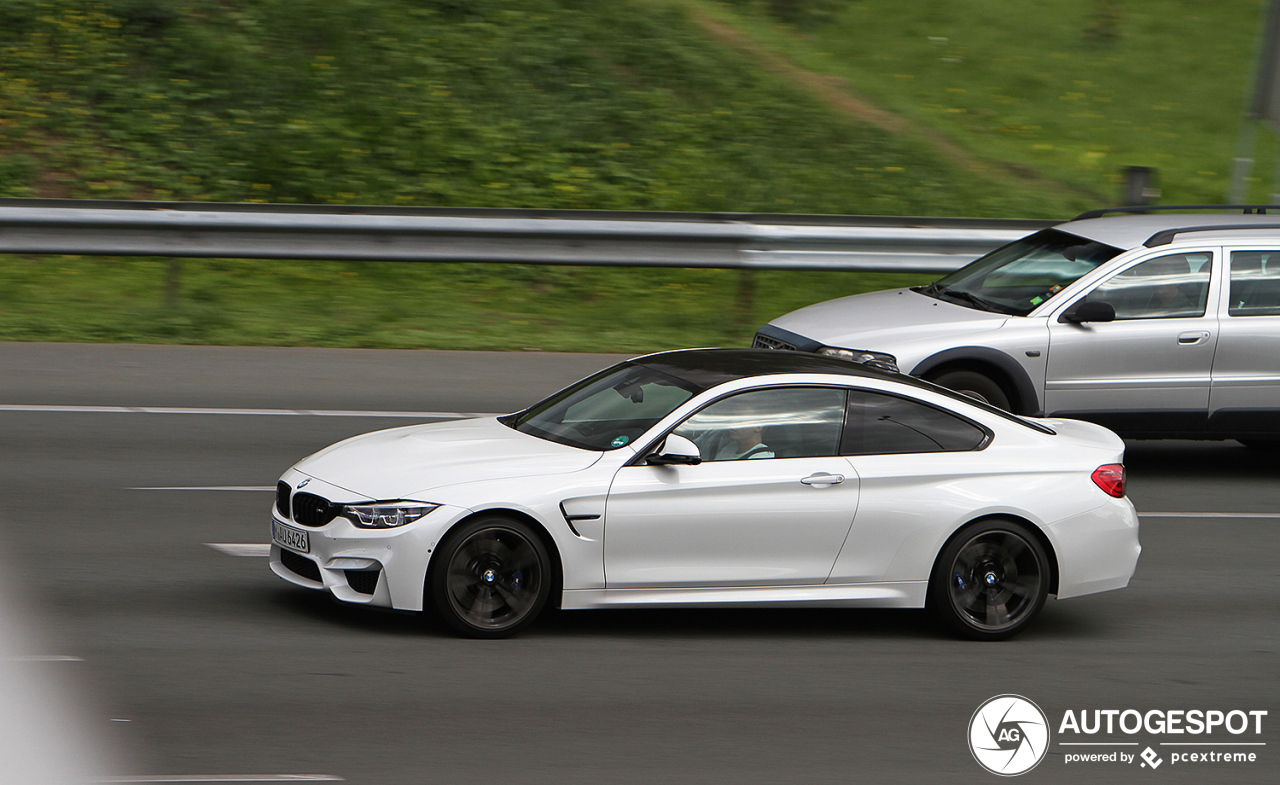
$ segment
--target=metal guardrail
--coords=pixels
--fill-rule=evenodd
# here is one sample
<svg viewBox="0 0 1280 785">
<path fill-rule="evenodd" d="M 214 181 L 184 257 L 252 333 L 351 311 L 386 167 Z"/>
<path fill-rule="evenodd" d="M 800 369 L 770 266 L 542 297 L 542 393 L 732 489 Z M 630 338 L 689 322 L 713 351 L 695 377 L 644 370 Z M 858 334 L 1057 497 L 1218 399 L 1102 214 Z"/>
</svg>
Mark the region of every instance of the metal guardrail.
<svg viewBox="0 0 1280 785">
<path fill-rule="evenodd" d="M 948 272 L 1001 245 L 1053 224 L 1047 221 L 768 214 L 421 208 L 23 199 L 0 199 L 0 253 L 437 262 L 473 262 L 568 265 L 914 272 Z"/>
</svg>

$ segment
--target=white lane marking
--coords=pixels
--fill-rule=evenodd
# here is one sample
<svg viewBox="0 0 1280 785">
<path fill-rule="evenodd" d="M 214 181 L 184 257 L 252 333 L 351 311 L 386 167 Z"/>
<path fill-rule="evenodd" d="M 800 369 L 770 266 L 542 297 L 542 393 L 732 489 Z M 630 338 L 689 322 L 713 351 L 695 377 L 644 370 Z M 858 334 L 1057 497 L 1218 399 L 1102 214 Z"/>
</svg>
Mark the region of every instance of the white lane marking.
<svg viewBox="0 0 1280 785">
<path fill-rule="evenodd" d="M 235 491 L 258 492 L 272 492 L 276 490 L 276 486 L 149 486 L 147 487 L 130 487 L 129 490 L 164 491 Z"/>
<path fill-rule="evenodd" d="M 70 655 L 16 655 L 6 658 L 10 661 L 15 662 L 83 662 L 84 658 Z"/>
<path fill-rule="evenodd" d="M 204 543 L 209 547 L 230 556 L 241 557 L 270 557 L 271 544 L 245 543 Z"/>
<path fill-rule="evenodd" d="M 343 781 L 342 777 L 324 774 L 264 774 L 258 775 L 248 774 L 246 775 L 134 775 L 98 777 L 89 781 L 96 783 L 241 783 L 264 782 L 300 782 Z"/>
<path fill-rule="evenodd" d="M 1152 512 L 1150 513 L 1139 513 L 1139 518 L 1226 518 L 1249 519 L 1280 519 L 1280 513 L 1226 513 L 1204 512 Z"/>
<path fill-rule="evenodd" d="M 424 412 L 402 411 L 273 409 L 221 408 L 169 407 L 132 407 L 116 406 L 0 404 L 0 412 L 89 413 L 124 413 L 224 415 L 284 416 L 369 417 L 445 419 L 460 419 L 493 416 L 493 413 L 461 412 Z"/>
</svg>

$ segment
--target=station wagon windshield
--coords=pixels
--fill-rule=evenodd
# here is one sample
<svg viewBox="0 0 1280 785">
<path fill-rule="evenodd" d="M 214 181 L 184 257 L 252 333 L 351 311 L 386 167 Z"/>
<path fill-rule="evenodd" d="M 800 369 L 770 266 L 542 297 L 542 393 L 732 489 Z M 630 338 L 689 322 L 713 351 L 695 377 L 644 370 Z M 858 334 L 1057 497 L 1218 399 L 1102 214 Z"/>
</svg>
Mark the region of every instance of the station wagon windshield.
<svg viewBox="0 0 1280 785">
<path fill-rule="evenodd" d="M 1121 253 L 1121 249 L 1049 228 L 996 250 L 926 287 L 917 287 L 913 290 L 931 297 L 977 309 L 1012 315 L 1025 316 L 1078 279 Z"/>
<path fill-rule="evenodd" d="M 582 449 L 606 451 L 619 448 L 629 444 L 701 390 L 697 385 L 651 368 L 627 362 L 605 370 L 557 393 L 523 412 L 501 418 L 501 422 L 521 432 Z"/>
</svg>

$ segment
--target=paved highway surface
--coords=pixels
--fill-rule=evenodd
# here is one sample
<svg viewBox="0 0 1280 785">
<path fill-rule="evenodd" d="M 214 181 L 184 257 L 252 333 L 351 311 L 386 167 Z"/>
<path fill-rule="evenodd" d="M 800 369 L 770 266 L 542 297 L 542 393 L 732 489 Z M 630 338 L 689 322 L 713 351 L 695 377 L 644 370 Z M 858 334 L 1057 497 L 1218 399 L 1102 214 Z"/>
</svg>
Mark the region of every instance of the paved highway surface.
<svg viewBox="0 0 1280 785">
<path fill-rule="evenodd" d="M 407 615 L 344 607 L 273 577 L 261 556 L 229 556 L 205 543 L 264 544 L 272 496 L 262 490 L 296 459 L 349 434 L 430 419 L 296 414 L 300 411 L 499 412 L 515 409 L 615 359 L 606 355 L 0 344 L 0 521 L 1 595 L 22 608 L 27 624 L 1 672 L 34 684 L 47 679 L 77 697 L 73 739 L 98 752 L 91 765 L 114 781 L 232 781 L 244 775 L 322 775 L 358 783 L 994 783 L 972 758 L 966 742 L 969 718 L 984 700 L 1005 692 L 1028 696 L 1047 712 L 1054 735 L 1048 756 L 1027 782 L 1280 782 L 1280 457 L 1228 443 L 1130 442 L 1130 494 L 1143 517 L 1143 557 L 1129 589 L 1050 604 L 1028 633 L 1000 645 L 963 642 L 941 635 L 922 611 L 606 611 L 553 613 L 517 639 L 487 642 L 456 639 Z M 1065 710 L 1268 710 L 1260 734 L 1071 736 L 1056 731 Z M 1138 753 L 1150 745 L 1163 761 L 1155 771 L 1135 763 L 1066 764 L 1064 756 L 1081 751 Z M 1225 750 L 1256 752 L 1255 763 L 1172 763 L 1174 752 Z M 1251 742 L 1251 747 L 1170 747 L 1159 742 Z M 1080 748 L 1061 745 L 1076 738 L 1139 746 Z"/>
</svg>

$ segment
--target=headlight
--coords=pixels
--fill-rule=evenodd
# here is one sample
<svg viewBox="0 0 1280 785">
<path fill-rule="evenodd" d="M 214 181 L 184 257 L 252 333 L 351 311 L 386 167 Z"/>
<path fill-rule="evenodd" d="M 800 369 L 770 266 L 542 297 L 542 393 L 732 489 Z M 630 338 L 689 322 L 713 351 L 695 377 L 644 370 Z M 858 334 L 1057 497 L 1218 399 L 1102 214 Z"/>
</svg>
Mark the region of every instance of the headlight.
<svg viewBox="0 0 1280 785">
<path fill-rule="evenodd" d="M 833 347 L 823 347 L 816 352 L 821 355 L 833 356 L 888 371 L 899 372 L 896 358 L 892 355 L 884 353 Z"/>
<path fill-rule="evenodd" d="M 340 514 L 352 521 L 357 527 L 378 529 L 398 527 L 416 521 L 441 505 L 410 501 L 391 501 L 367 505 L 344 505 Z"/>
</svg>

